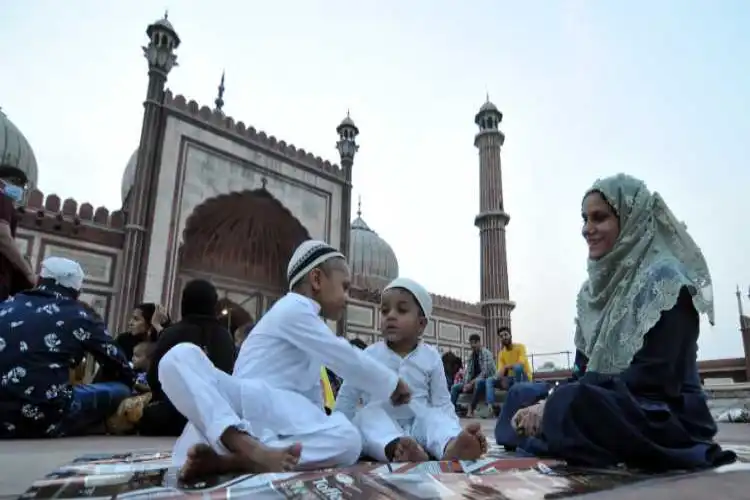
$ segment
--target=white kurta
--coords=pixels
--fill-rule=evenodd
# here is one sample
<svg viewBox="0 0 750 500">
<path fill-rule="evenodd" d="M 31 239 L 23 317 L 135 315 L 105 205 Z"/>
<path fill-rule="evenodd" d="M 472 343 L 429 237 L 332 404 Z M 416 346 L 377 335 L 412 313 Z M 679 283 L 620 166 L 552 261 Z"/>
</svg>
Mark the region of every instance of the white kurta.
<svg viewBox="0 0 750 500">
<path fill-rule="evenodd" d="M 448 391 L 442 359 L 438 351 L 432 346 L 422 343 L 406 357 L 402 357 L 388 348 L 387 344 L 381 341 L 368 347 L 364 352 L 396 372 L 410 387 L 412 395 L 409 411 L 401 407 L 393 408 L 388 401 L 364 393 L 345 377 L 337 398 L 335 410 L 347 416 L 358 428 L 362 435 L 364 452 L 373 458 L 386 461 L 385 446 L 394 439 L 405 436 L 411 436 L 435 458 L 442 458 L 445 447 L 451 439 L 455 438 L 462 430 Z M 361 398 L 364 407 L 356 408 Z"/>
<path fill-rule="evenodd" d="M 298 443 L 302 444 L 301 466 L 307 464 L 314 467 L 352 465 L 359 457 L 362 449 L 360 433 L 342 414 L 327 416 L 323 409 L 320 384 L 320 368 L 323 364 L 345 377 L 353 387 L 368 391 L 375 399 L 387 399 L 396 388 L 398 377 L 396 373 L 334 334 L 319 315 L 320 306 L 309 298 L 290 292 L 278 301 L 260 320 L 242 346 L 231 377 L 215 368 L 202 351 L 194 344 L 180 344 L 171 349 L 159 362 L 159 379 L 168 398 L 189 422 L 175 445 L 173 459 L 176 465 L 182 465 L 190 448 L 197 443 L 209 443 L 219 454 L 227 452 L 220 441 L 221 435 L 230 426 L 241 429 L 270 446 L 283 447 Z"/>
</svg>

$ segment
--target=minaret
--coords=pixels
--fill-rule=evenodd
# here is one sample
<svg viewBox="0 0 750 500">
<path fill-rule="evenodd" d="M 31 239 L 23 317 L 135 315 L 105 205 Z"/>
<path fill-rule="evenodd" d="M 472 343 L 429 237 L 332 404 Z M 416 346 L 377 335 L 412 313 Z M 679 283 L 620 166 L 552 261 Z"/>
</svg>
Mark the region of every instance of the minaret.
<svg viewBox="0 0 750 500">
<path fill-rule="evenodd" d="M 481 272 L 481 298 L 480 305 L 484 316 L 487 346 L 495 353 L 499 350 L 499 340 L 496 332 L 500 326 L 510 326 L 511 320 L 510 316 L 515 305 L 509 298 L 505 228 L 511 218 L 504 210 L 502 183 L 501 152 L 505 137 L 499 128 L 503 115 L 488 98 L 475 117 L 475 122 L 479 128 L 474 143 L 479 150 L 480 184 L 480 210 L 474 221 L 480 232 Z"/>
<path fill-rule="evenodd" d="M 750 317 L 744 315 L 742 300 L 742 294 L 738 285 L 736 290 L 736 294 L 738 306 L 739 319 L 740 323 L 740 328 L 743 344 L 747 380 L 750 381 Z M 748 298 L 750 298 L 750 288 L 748 294 Z"/>
<path fill-rule="evenodd" d="M 351 225 L 351 213 L 352 169 L 354 158 L 359 148 L 356 142 L 359 131 L 352 119 L 351 119 L 348 110 L 347 115 L 338 126 L 335 131 L 340 135 L 336 145 L 340 155 L 341 165 L 345 175 L 345 185 L 342 191 L 341 206 L 340 242 L 339 249 L 345 256 L 349 257 L 349 245 Z M 345 310 L 344 314 L 337 324 L 337 335 L 346 337 L 347 316 Z"/>
<path fill-rule="evenodd" d="M 148 82 L 134 183 L 126 209 L 125 236 L 121 277 L 116 310 L 117 324 L 122 327 L 134 305 L 143 300 L 148 256 L 148 250 L 160 169 L 158 154 L 163 131 L 162 121 L 163 117 L 162 108 L 167 78 L 172 68 L 177 65 L 175 51 L 181 42 L 165 12 L 164 18 L 157 21 L 147 27 L 146 33 L 150 43 L 142 49 L 148 64 Z M 161 298 L 153 297 L 150 300 L 158 300 Z"/>
</svg>

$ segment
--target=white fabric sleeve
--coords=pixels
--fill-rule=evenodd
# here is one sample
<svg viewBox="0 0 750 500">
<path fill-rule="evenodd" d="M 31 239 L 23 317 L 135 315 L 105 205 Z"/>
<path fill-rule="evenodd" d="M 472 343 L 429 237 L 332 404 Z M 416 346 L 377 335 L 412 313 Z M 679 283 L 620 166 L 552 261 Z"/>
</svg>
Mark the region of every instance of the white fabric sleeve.
<svg viewBox="0 0 750 500">
<path fill-rule="evenodd" d="M 346 340 L 335 335 L 312 308 L 304 308 L 291 315 L 289 324 L 285 325 L 284 332 L 287 340 L 301 350 L 318 359 L 346 382 L 355 388 L 370 394 L 376 399 L 388 399 L 396 388 L 399 378 L 397 374 L 359 349 L 353 346 Z"/>
</svg>

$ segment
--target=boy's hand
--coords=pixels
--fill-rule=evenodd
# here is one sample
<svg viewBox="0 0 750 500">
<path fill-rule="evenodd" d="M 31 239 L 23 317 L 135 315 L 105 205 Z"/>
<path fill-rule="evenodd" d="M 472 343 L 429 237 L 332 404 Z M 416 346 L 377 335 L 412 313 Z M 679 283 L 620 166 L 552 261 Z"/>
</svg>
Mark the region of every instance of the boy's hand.
<svg viewBox="0 0 750 500">
<path fill-rule="evenodd" d="M 411 391 L 407 384 L 400 378 L 396 387 L 391 396 L 391 402 L 396 406 L 410 403 L 411 395 Z"/>
</svg>

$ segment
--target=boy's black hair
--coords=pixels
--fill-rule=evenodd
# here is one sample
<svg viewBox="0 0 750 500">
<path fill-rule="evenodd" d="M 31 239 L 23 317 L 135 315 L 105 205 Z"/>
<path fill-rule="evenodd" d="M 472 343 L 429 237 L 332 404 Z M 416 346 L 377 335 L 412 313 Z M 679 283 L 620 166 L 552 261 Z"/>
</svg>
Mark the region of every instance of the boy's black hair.
<svg viewBox="0 0 750 500">
<path fill-rule="evenodd" d="M 469 336 L 469 341 L 472 342 L 480 342 L 481 340 L 481 338 L 479 334 L 474 333 Z"/>
<path fill-rule="evenodd" d="M 510 334 L 511 332 L 511 331 L 510 327 L 506 326 L 499 326 L 497 330 L 497 334 L 499 335 L 506 332 Z"/>
</svg>

